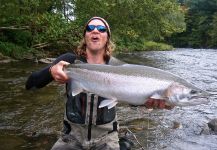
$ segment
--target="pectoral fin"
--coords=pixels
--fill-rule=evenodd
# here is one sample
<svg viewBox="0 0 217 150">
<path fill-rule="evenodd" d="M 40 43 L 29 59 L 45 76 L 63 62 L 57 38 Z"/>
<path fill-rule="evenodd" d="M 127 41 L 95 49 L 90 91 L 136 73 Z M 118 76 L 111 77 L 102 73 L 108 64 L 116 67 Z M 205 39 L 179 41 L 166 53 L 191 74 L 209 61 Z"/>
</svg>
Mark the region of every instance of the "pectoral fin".
<svg viewBox="0 0 217 150">
<path fill-rule="evenodd" d="M 105 106 L 109 107 L 107 108 L 110 109 L 116 105 L 117 103 L 117 101 L 115 100 L 104 100 L 100 103 L 99 108 L 107 107 Z"/>
<path fill-rule="evenodd" d="M 72 95 L 73 96 L 77 95 L 82 92 L 83 92 L 83 90 L 78 82 L 72 81 L 71 89 Z"/>
<path fill-rule="evenodd" d="M 108 109 L 110 109 L 114 107 L 114 105 L 115 107 L 118 102 L 116 101 L 112 103 L 113 104 L 108 105 Z"/>
</svg>

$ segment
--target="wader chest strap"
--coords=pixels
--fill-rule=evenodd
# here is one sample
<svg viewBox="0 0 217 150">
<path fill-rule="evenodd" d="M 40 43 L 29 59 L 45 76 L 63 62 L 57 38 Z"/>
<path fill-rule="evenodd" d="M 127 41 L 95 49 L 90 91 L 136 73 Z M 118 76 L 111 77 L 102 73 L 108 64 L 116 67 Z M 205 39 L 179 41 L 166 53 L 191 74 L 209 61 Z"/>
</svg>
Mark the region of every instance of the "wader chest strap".
<svg viewBox="0 0 217 150">
<path fill-rule="evenodd" d="M 91 138 L 91 130 L 92 124 L 96 125 L 97 112 L 98 96 L 90 93 L 87 93 L 87 108 L 86 115 L 85 124 L 88 125 L 88 137 L 87 137 L 89 141 Z"/>
<path fill-rule="evenodd" d="M 86 110 L 85 124 L 87 125 L 91 123 L 95 125 L 96 125 L 97 115 L 97 111 L 98 105 L 97 107 L 98 101 L 98 96 L 94 94 L 88 93 L 87 94 L 87 99 L 86 103 L 87 101 L 86 107 L 87 105 Z"/>
<path fill-rule="evenodd" d="M 94 102 L 93 107 L 93 115 L 92 124 L 96 125 L 97 115 L 97 109 L 98 105 L 97 107 L 98 101 L 98 96 L 96 95 L 94 95 L 94 99 L 93 104 Z"/>
<path fill-rule="evenodd" d="M 87 102 L 86 107 L 87 105 L 86 110 L 85 124 L 88 125 L 89 124 L 90 110 L 91 96 L 93 94 L 87 93 L 87 99 L 86 104 Z"/>
</svg>

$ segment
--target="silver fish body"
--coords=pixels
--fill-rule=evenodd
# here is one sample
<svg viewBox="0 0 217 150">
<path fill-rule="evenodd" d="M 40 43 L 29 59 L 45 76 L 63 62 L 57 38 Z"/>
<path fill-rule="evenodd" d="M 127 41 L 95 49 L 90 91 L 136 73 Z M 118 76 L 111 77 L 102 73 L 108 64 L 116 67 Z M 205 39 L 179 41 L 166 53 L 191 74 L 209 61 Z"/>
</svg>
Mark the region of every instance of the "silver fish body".
<svg viewBox="0 0 217 150">
<path fill-rule="evenodd" d="M 70 78 L 72 83 L 72 94 L 76 95 L 83 91 L 85 91 L 99 95 L 108 99 L 100 107 L 108 106 L 110 108 L 114 106 L 118 101 L 125 102 L 134 105 L 143 105 L 149 98 L 160 99 L 164 99 L 168 103 L 172 105 L 179 106 L 185 106 L 202 104 L 208 102 L 208 93 L 196 87 L 185 80 L 171 73 L 156 68 L 145 66 L 128 64 L 116 66 L 107 65 L 89 64 L 71 64 L 66 67 L 65 71 Z"/>
</svg>

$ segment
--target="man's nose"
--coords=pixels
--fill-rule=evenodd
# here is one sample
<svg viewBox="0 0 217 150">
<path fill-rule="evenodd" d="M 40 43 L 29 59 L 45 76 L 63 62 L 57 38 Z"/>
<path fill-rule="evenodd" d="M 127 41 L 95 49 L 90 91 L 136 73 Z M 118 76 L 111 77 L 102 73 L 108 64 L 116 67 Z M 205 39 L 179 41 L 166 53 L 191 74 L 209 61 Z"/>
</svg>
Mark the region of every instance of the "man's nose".
<svg viewBox="0 0 217 150">
<path fill-rule="evenodd" d="M 96 29 L 98 28 L 93 28 L 95 29 L 91 32 L 95 33 L 99 33 L 100 32 Z"/>
</svg>

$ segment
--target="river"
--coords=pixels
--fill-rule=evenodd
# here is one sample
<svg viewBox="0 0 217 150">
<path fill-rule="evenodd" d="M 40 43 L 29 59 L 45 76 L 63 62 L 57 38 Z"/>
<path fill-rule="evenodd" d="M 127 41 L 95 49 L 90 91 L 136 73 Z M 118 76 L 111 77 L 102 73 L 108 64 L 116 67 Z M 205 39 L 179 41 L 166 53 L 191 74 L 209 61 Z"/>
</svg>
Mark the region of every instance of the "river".
<svg viewBox="0 0 217 150">
<path fill-rule="evenodd" d="M 0 71 L 0 150 L 7 150 L 50 149 L 55 142 L 62 129 L 62 122 L 64 107 L 63 94 L 64 96 L 64 86 L 60 86 L 53 82 L 46 87 L 39 90 L 25 91 L 25 81 L 30 73 L 43 67 L 45 65 L 25 61 L 23 62 L 16 62 L 1 64 Z M 181 107 L 176 107 L 171 110 L 157 110 L 149 111 L 143 107 L 134 107 L 123 104 L 119 104 L 117 108 L 118 112 L 118 119 L 120 123 L 120 135 L 123 135 L 128 129 L 128 135 L 135 143 L 135 149 L 143 148 L 149 150 L 161 149 L 168 150 L 213 150 L 217 149 L 217 138 L 216 133 L 211 132 L 208 134 L 200 133 L 210 120 L 217 117 L 217 96 L 212 96 L 209 103 L 197 106 Z M 118 58 L 129 63 L 147 65 L 169 71 L 178 75 L 191 82 L 197 86 L 213 94 L 217 94 L 217 50 L 211 49 L 177 49 L 173 51 L 154 51 L 134 53 L 122 54 L 117 55 Z"/>
</svg>

